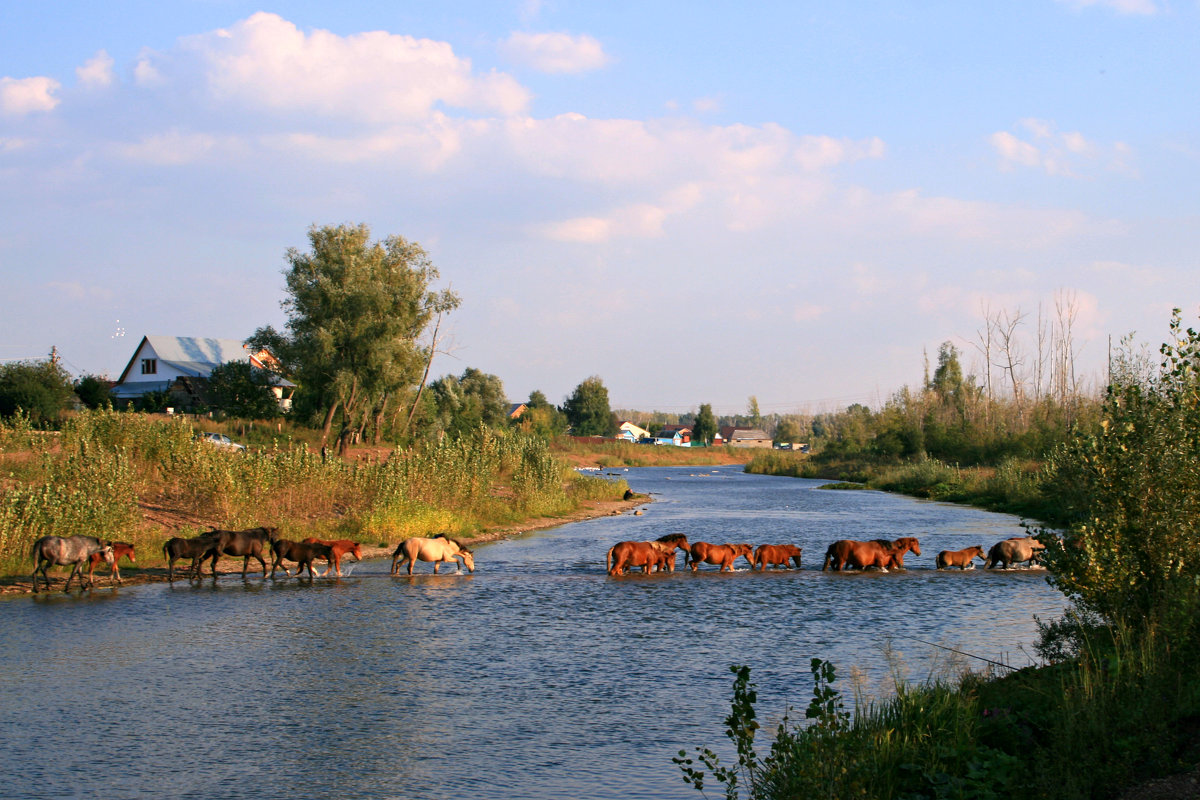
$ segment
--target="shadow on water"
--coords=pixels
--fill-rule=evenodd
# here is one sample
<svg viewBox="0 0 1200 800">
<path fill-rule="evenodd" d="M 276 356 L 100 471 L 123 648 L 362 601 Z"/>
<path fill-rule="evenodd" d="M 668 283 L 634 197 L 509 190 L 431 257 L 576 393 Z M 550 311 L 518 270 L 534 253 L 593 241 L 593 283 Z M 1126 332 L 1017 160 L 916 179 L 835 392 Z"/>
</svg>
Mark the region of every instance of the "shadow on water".
<svg viewBox="0 0 1200 800">
<path fill-rule="evenodd" d="M 689 470 L 658 468 L 622 472 L 635 491 L 656 493 L 642 516 L 604 517 L 479 547 L 476 571 L 389 575 L 390 558 L 358 562 L 352 576 L 313 579 L 230 575 L 6 602 L 0 625 L 0 726 L 23 735 L 4 737 L 5 797 L 160 797 L 166 784 L 175 798 L 278 798 L 287 782 L 308 798 L 420 798 L 694 798 L 670 759 L 679 749 L 722 744 L 732 662 L 752 665 L 764 724 L 808 703 L 811 657 L 833 660 L 843 677 L 856 667 L 868 688 L 883 688 L 897 658 L 919 679 L 942 654 L 903 635 L 1001 661 L 1016 658 L 1037 633 L 1032 616 L 1056 617 L 1064 602 L 1036 572 L 934 571 L 934 553 L 1021 534 L 1017 518 L 869 492 L 820 492 L 814 482 L 727 473 L 694 478 Z M 712 542 L 795 543 L 805 548 L 803 569 L 719 573 L 713 565 L 661 575 L 607 576 L 604 554 L 619 539 L 648 540 L 674 531 Z M 827 543 L 840 538 L 865 539 L 919 535 L 924 556 L 906 558 L 907 572 L 823 573 L 819 568 Z"/>
</svg>

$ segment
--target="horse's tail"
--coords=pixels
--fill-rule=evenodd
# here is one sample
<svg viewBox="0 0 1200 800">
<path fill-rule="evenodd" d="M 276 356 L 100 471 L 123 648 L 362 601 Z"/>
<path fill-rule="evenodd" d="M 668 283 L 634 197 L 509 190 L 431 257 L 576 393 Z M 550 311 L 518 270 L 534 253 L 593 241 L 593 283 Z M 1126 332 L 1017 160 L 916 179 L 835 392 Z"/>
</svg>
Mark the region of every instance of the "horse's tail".
<svg viewBox="0 0 1200 800">
<path fill-rule="evenodd" d="M 606 559 L 606 572 L 612 575 L 612 563 L 613 553 L 615 549 L 615 545 L 609 548 L 607 552 Z"/>
<path fill-rule="evenodd" d="M 834 551 L 834 545 L 830 545 L 827 549 L 825 556 L 824 563 L 822 567 L 822 571 L 829 570 Z"/>
</svg>

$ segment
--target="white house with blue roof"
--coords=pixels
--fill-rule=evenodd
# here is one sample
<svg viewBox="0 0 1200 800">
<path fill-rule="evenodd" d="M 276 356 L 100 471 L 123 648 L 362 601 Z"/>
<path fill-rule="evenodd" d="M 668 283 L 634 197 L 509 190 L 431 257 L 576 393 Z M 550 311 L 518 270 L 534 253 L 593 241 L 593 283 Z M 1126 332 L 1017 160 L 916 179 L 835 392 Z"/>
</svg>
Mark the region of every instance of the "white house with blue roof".
<svg viewBox="0 0 1200 800">
<path fill-rule="evenodd" d="M 167 391 L 180 379 L 202 378 L 207 379 L 216 366 L 232 361 L 247 361 L 254 367 L 268 371 L 272 376 L 273 389 L 282 409 L 289 410 L 295 384 L 275 374 L 269 367 L 279 363 L 265 350 L 253 352 L 237 339 L 160 336 L 144 336 L 111 392 L 115 400 L 127 400 L 139 397 L 150 391 Z"/>
</svg>

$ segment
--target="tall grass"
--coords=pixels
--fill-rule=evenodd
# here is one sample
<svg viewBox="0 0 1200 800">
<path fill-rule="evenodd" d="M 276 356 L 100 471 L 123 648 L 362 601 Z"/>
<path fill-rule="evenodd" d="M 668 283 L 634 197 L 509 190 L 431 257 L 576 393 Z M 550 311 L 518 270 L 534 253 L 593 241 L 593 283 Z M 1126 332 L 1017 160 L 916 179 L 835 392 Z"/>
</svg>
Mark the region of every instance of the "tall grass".
<svg viewBox="0 0 1200 800">
<path fill-rule="evenodd" d="M 544 441 L 521 433 L 498 433 L 482 428 L 464 439 L 448 439 L 392 453 L 386 461 L 352 462 L 326 458 L 288 439 L 247 453 L 231 453 L 198 441 L 187 421 L 101 410 L 78 414 L 68 420 L 53 447 L 47 447 L 21 423 L 0 425 L 0 441 L 9 449 L 0 465 L 22 463 L 0 486 L 0 566 L 7 574 L 25 570 L 30 546 L 39 536 L 85 534 L 140 542 L 156 552 L 161 535 L 144 530 L 138 504 L 172 509 L 221 527 L 280 526 L 283 530 L 338 534 L 361 540 L 393 540 L 440 531 L 469 536 L 489 526 L 536 516 L 557 516 L 596 496 L 619 498 L 628 487 L 625 483 L 583 478 L 552 455 Z"/>
</svg>

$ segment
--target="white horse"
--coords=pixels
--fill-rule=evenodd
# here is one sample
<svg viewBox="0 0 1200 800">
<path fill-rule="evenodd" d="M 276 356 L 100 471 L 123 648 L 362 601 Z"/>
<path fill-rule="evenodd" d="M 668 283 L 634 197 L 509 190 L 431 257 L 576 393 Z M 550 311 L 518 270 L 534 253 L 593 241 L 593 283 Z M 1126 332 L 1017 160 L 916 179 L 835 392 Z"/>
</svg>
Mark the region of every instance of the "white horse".
<svg viewBox="0 0 1200 800">
<path fill-rule="evenodd" d="M 454 563 L 458 566 L 465 565 L 469 573 L 474 571 L 474 561 L 472 552 L 455 541 L 442 534 L 434 538 L 415 537 L 404 541 L 398 545 L 393 554 L 391 574 L 396 575 L 404 561 L 408 562 L 407 573 L 412 576 L 414 563 L 418 560 L 434 563 L 434 573 L 437 574 L 441 563 L 446 562 Z"/>
</svg>

